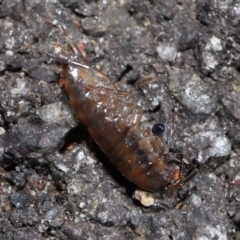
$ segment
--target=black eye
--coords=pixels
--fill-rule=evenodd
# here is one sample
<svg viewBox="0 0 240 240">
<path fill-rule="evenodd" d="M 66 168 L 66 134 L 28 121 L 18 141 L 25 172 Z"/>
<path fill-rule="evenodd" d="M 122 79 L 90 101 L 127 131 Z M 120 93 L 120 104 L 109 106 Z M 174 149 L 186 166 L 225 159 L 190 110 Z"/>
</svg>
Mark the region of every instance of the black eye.
<svg viewBox="0 0 240 240">
<path fill-rule="evenodd" d="M 164 130 L 164 125 L 162 124 L 154 124 L 152 128 L 152 133 L 156 136 L 161 136 L 163 134 Z"/>
</svg>

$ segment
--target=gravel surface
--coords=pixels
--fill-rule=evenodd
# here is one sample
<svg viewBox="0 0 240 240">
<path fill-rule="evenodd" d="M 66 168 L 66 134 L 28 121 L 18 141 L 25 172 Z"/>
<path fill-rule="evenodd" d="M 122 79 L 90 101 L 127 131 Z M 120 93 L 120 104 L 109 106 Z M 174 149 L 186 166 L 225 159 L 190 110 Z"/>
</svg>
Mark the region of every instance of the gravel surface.
<svg viewBox="0 0 240 240">
<path fill-rule="evenodd" d="M 126 239 L 173 240 L 213 240 L 240 239 L 240 77 L 240 4 L 233 0 L 222 1 L 160 0 L 119 0 L 115 1 L 107 0 L 33 0 L 0 0 L 0 197 L 0 239 L 51 239 L 122 240 Z M 157 122 L 164 123 L 166 130 L 163 137 L 167 149 L 172 152 L 181 153 L 198 167 L 198 173 L 179 190 L 147 195 L 149 207 L 145 207 L 137 200 L 142 197 L 141 193 L 132 197 L 135 187 L 124 178 L 109 161 L 89 135 L 84 127 L 74 116 L 74 112 L 58 83 L 60 76 L 61 66 L 42 52 L 53 52 L 52 42 L 67 43 L 57 27 L 65 25 L 69 35 L 84 48 L 88 59 L 114 82 L 118 88 L 129 92 L 143 109 L 147 120 L 152 125 Z"/>
</svg>

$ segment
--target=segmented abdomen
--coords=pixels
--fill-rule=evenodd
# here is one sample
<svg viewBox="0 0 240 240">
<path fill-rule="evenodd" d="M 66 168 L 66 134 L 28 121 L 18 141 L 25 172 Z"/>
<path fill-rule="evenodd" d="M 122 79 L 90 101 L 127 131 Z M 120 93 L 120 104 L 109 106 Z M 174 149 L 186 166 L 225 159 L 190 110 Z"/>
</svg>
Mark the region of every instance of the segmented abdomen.
<svg viewBox="0 0 240 240">
<path fill-rule="evenodd" d="M 169 185 L 166 175 L 170 172 L 166 171 L 168 167 L 162 158 L 163 152 L 163 145 L 159 137 L 153 136 L 149 128 L 140 128 L 142 113 L 142 109 L 136 105 L 130 104 L 124 101 L 124 96 L 115 89 L 94 86 L 87 83 L 84 78 L 81 78 L 81 73 L 79 69 L 79 80 L 73 79 L 76 77 L 71 74 L 65 80 L 65 88 L 71 103 L 76 110 L 79 117 L 93 138 L 110 159 L 124 176 L 139 187 L 146 190 L 156 192 L 160 191 Z"/>
</svg>

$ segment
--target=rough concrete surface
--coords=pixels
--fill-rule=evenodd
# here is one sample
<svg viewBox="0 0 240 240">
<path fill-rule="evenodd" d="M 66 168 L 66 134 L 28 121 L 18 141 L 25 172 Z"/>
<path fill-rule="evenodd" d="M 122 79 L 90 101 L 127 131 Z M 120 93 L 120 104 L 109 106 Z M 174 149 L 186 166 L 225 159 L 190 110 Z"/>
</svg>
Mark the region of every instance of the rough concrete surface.
<svg viewBox="0 0 240 240">
<path fill-rule="evenodd" d="M 107 0 L 0 0 L 0 188 L 0 239 L 51 239 L 122 240 L 126 239 L 173 240 L 213 240 L 240 239 L 240 36 L 240 5 L 238 1 L 192 0 L 119 0 L 115 1 Z M 192 161 L 198 170 L 197 174 L 179 190 L 165 192 L 148 196 L 149 207 L 145 207 L 132 196 L 136 187 L 127 181 L 113 166 L 74 116 L 74 112 L 58 83 L 62 66 L 42 52 L 53 52 L 52 42 L 67 43 L 57 27 L 65 25 L 69 35 L 84 48 L 88 59 L 114 82 L 118 88 L 128 92 L 136 98 L 136 103 L 143 108 L 147 120 L 151 126 L 157 122 L 164 123 L 166 130 L 163 137 L 168 151 L 185 154 L 186 162 Z"/>
</svg>

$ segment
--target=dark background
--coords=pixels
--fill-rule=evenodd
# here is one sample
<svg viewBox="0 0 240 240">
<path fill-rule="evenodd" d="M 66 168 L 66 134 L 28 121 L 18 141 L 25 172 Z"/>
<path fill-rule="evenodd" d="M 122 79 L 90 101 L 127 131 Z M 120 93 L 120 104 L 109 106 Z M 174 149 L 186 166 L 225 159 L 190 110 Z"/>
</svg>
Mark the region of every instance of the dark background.
<svg viewBox="0 0 240 240">
<path fill-rule="evenodd" d="M 135 239 L 179 240 L 206 239 L 240 239 L 240 153 L 239 149 L 240 135 L 240 82 L 239 78 L 240 60 L 240 6 L 237 1 L 220 1 L 142 0 L 60 1 L 2 0 L 0 4 L 0 174 L 1 178 L 0 211 L 0 239 Z M 50 42 L 67 43 L 57 27 L 64 24 L 69 35 L 78 43 L 84 46 L 88 59 L 122 89 L 136 97 L 136 102 L 143 108 L 147 121 L 152 125 L 157 122 L 165 123 L 166 132 L 163 137 L 167 150 L 184 154 L 185 158 L 197 164 L 198 174 L 178 191 L 172 191 L 154 195 L 155 204 L 148 208 L 144 207 L 136 200 L 132 198 L 134 187 L 119 174 L 87 133 L 85 128 L 74 118 L 73 111 L 57 82 L 60 76 L 61 66 L 41 51 L 54 52 Z"/>
</svg>

